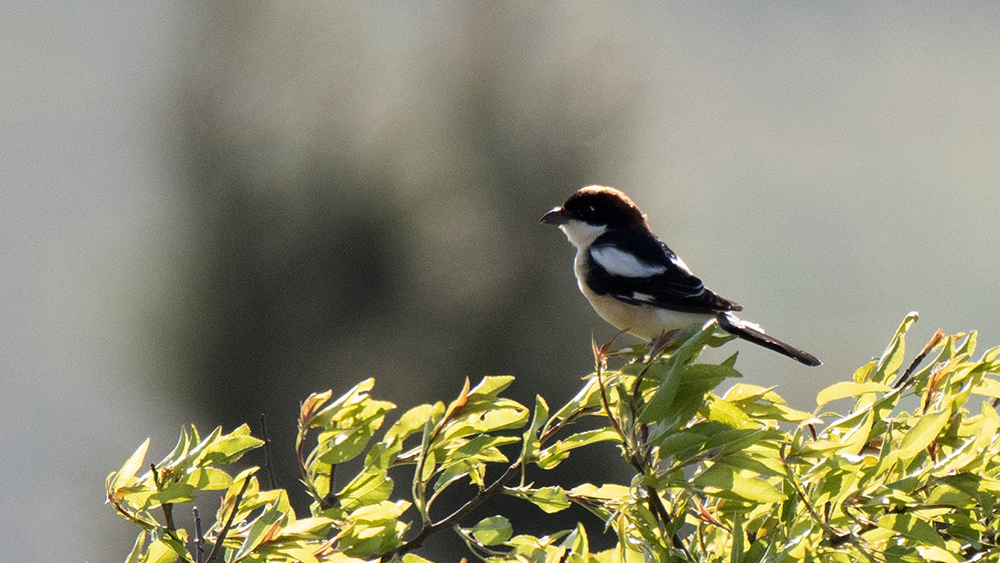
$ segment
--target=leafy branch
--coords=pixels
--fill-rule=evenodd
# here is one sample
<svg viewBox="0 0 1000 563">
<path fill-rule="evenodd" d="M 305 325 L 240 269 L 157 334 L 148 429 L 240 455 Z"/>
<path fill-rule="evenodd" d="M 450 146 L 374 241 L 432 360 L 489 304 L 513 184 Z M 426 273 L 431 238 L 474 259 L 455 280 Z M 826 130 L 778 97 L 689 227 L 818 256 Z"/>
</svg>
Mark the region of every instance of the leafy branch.
<svg viewBox="0 0 1000 563">
<path fill-rule="evenodd" d="M 455 400 L 411 407 L 382 429 L 395 405 L 371 397 L 374 381 L 366 379 L 336 399 L 330 391 L 310 395 L 301 405 L 295 452 L 304 487 L 313 500 L 308 517 L 297 518 L 283 489 L 262 488 L 254 466 L 232 475 L 230 467 L 262 444 L 244 425 L 225 435 L 220 428 L 203 438 L 194 427 L 184 428 L 176 448 L 158 463 L 145 464 L 148 440 L 106 481 L 108 504 L 141 530 L 127 562 L 272 561 L 276 562 L 427 561 L 417 553 L 429 537 L 448 530 L 456 533 L 475 556 L 488 561 L 706 562 L 851 561 L 983 561 L 1000 559 L 1000 482 L 999 347 L 974 359 L 976 334 L 936 335 L 906 364 L 905 337 L 917 317 L 907 315 L 881 356 L 858 369 L 850 379 L 820 390 L 813 412 L 790 408 L 774 390 L 738 382 L 719 392 L 721 383 L 738 377 L 735 355 L 716 365 L 698 362 L 704 348 L 723 346 L 730 338 L 710 324 L 681 338 L 618 348 L 594 343 L 595 370 L 574 398 L 553 412 L 541 396 L 531 409 L 502 396 L 513 377 L 486 377 L 473 387 L 467 380 Z M 535 536 L 518 532 L 502 514 L 467 523 L 473 513 L 500 495 L 518 498 L 550 514 L 578 504 L 619 539 L 615 548 L 592 554 L 584 524 Z M 529 480 L 529 469 L 547 471 L 563 463 L 574 451 L 612 441 L 637 474 L 629 483 L 537 486 Z M 221 493 L 220 507 L 204 535 L 196 508 L 193 538 L 174 522 L 175 507 Z M 437 506 L 443 492 L 462 482 L 473 488 L 456 509 Z M 361 458 L 361 470 L 344 476 L 343 463 Z M 600 422 L 595 429 L 574 428 L 584 417 Z M 393 481 L 401 475 L 412 475 L 404 488 Z M 264 450 L 264 467 L 271 468 L 271 451 Z M 833 404 L 846 406 L 843 415 L 829 409 Z"/>
</svg>

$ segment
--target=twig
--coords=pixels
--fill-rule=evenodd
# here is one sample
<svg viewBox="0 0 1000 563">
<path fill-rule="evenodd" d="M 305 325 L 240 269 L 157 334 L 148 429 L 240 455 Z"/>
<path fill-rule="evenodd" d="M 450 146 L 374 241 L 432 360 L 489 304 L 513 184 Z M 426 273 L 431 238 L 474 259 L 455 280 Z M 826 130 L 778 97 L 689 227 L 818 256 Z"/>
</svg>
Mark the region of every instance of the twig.
<svg viewBox="0 0 1000 563">
<path fill-rule="evenodd" d="M 601 408 L 594 406 L 596 407 L 586 407 L 574 412 L 559 422 L 551 426 L 546 425 L 542 430 L 542 433 L 538 440 L 540 444 L 547 442 L 554 434 L 563 428 L 574 422 L 580 417 L 597 412 Z"/>
<path fill-rule="evenodd" d="M 198 509 L 196 506 L 192 508 L 194 520 L 195 530 L 194 546 L 195 554 L 195 563 L 204 563 L 204 540 L 202 532 L 201 522 Z"/>
<path fill-rule="evenodd" d="M 786 454 L 786 444 L 782 444 L 779 451 L 779 458 L 786 473 L 786 481 L 791 485 L 794 492 L 799 499 L 804 505 L 807 511 L 815 522 L 820 526 L 832 541 L 843 542 L 848 540 L 843 537 L 845 535 L 838 532 L 823 518 L 817 512 L 805 490 L 800 487 L 795 475 L 790 466 Z M 846 535 L 850 538 L 851 534 L 849 531 Z"/>
<path fill-rule="evenodd" d="M 631 444 L 629 439 L 626 435 L 611 411 L 600 369 L 596 370 L 596 376 L 600 391 L 602 403 L 606 415 L 615 430 L 620 435 L 624 448 L 630 448 Z M 628 457 L 632 457 L 630 453 Z"/>
<path fill-rule="evenodd" d="M 647 485 L 646 489 L 650 511 L 654 514 L 661 523 L 661 533 L 666 535 L 667 531 L 666 528 L 673 521 L 662 502 L 656 489 L 651 485 Z M 670 534 L 671 540 L 674 547 L 683 552 L 689 561 L 693 560 L 687 547 L 679 536 L 675 534 Z"/>
<path fill-rule="evenodd" d="M 909 378 L 919 365 L 925 358 L 940 342 L 945 336 L 943 330 L 939 328 L 922 350 L 914 359 L 905 371 L 892 386 L 895 389 L 900 389 L 905 385 L 909 383 Z"/>
<path fill-rule="evenodd" d="M 314 483 L 306 462 L 305 446 L 306 436 L 308 433 L 308 426 L 304 427 L 300 421 L 298 434 L 296 440 L 296 459 L 301 477 L 301 481 L 307 488 L 307 492 L 318 502 L 323 503 L 325 496 L 321 496 Z"/>
<path fill-rule="evenodd" d="M 321 506 L 324 510 L 335 507 L 339 502 L 335 492 L 335 477 L 337 464 L 331 464 L 328 476 L 328 492 L 323 498 L 319 500 Z"/>
<path fill-rule="evenodd" d="M 266 421 L 266 417 L 265 413 L 260 413 L 260 420 L 264 445 L 264 454 L 265 460 L 264 467 L 268 480 L 269 489 L 276 489 L 276 485 L 273 473 L 273 465 L 271 455 L 271 442 L 268 435 Z"/>
<path fill-rule="evenodd" d="M 602 405 L 606 415 L 612 426 L 621 438 L 626 457 L 639 474 L 645 474 L 645 457 L 639 444 L 633 443 L 636 439 L 631 434 L 627 436 L 618 420 L 613 416 L 601 372 L 601 363 L 597 362 L 595 375 L 599 386 Z M 665 334 L 661 334 L 657 339 L 652 342 L 646 365 L 636 377 L 631 393 L 629 405 L 633 420 L 637 420 L 636 412 L 638 407 L 639 390 L 643 378 L 653 361 L 662 350 L 665 343 L 670 341 Z M 671 523 L 672 518 L 664 506 L 654 486 L 647 485 L 645 489 L 648 497 L 649 510 L 653 513 L 661 527 L 661 533 L 667 535 L 666 527 Z M 679 536 L 671 533 L 671 542 L 675 548 L 683 552 L 689 561 L 691 554 Z M 595 343 L 595 353 L 597 348 Z"/>
<path fill-rule="evenodd" d="M 640 388 L 645 376 L 650 368 L 653 364 L 654 356 L 650 355 L 649 361 L 646 364 L 636 377 L 634 382 L 630 400 L 630 408 L 634 414 L 637 414 L 638 407 L 638 403 L 640 396 Z"/>
<path fill-rule="evenodd" d="M 508 467 L 504 474 L 451 514 L 443 519 L 436 522 L 425 525 L 416 537 L 381 557 L 382 562 L 394 559 L 420 547 L 427 538 L 443 529 L 457 524 L 461 519 L 474 510 L 490 497 L 503 492 L 505 485 L 521 471 L 521 460 L 517 460 Z M 552 426 L 547 425 L 540 430 L 541 434 L 538 439 L 540 446 L 544 444 L 561 429 L 581 416 L 596 411 L 597 407 L 591 407 L 578 410 Z"/>
<path fill-rule="evenodd" d="M 217 556 L 222 546 L 235 517 L 238 512 L 244 494 L 249 484 L 251 478 L 247 475 L 239 492 L 235 498 L 233 508 L 225 524 L 218 535 L 214 546 L 205 563 L 212 563 Z"/>
<path fill-rule="evenodd" d="M 509 466 L 505 473 L 485 489 L 481 490 L 478 494 L 448 516 L 441 520 L 424 526 L 416 537 L 395 549 L 381 558 L 384 561 L 391 560 L 420 547 L 427 538 L 444 528 L 450 527 L 475 509 L 490 497 L 502 492 L 506 483 L 518 474 L 520 467 L 519 460 Z"/>
<path fill-rule="evenodd" d="M 176 531 L 175 525 L 172 516 L 172 503 L 162 503 L 161 507 L 164 513 L 165 525 L 169 533 L 173 536 Z M 155 464 L 151 463 L 150 468 L 154 484 L 158 493 L 162 491 L 160 479 Z"/>
</svg>

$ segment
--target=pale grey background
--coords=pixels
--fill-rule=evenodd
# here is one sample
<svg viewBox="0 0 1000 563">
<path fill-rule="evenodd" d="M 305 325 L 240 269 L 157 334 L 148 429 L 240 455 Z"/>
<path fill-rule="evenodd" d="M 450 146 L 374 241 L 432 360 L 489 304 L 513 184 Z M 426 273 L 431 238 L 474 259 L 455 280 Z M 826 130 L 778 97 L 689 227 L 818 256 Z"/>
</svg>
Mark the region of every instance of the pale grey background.
<svg viewBox="0 0 1000 563">
<path fill-rule="evenodd" d="M 651 217 L 654 228 L 714 290 L 746 305 L 746 317 L 825 360 L 813 371 L 766 351 L 744 345 L 739 366 L 753 383 L 775 386 L 797 406 L 811 409 L 815 392 L 881 352 L 905 312 L 919 310 L 915 349 L 937 328 L 980 331 L 981 350 L 1000 342 L 996 297 L 1000 160 L 1000 5 L 994 3 L 868 2 L 526 3 L 351 3 L 287 2 L 265 6 L 154 2 L 7 3 L 0 19 L 0 323 L 0 423 L 0 541 L 9 560 L 111 562 L 123 559 L 135 533 L 103 504 L 103 480 L 149 435 L 155 460 L 171 448 L 180 424 L 194 419 L 204 429 L 235 419 L 212 410 L 223 403 L 253 423 L 260 407 L 250 399 L 218 400 L 245 385 L 231 357 L 197 350 L 220 333 L 213 351 L 264 323 L 259 316 L 235 328 L 206 304 L 205 286 L 227 297 L 242 269 L 212 286 L 199 279 L 247 237 L 214 243 L 244 216 L 267 215 L 272 235 L 246 253 L 253 257 L 314 256 L 294 243 L 298 224 L 331 225 L 358 212 L 363 227 L 387 238 L 372 243 L 370 260 L 385 261 L 381 293 L 359 314 L 350 292 L 327 291 L 324 278 L 302 293 L 327 297 L 300 310 L 335 311 L 320 319 L 276 323 L 286 339 L 266 361 L 248 361 L 264 393 L 283 390 L 288 396 L 269 416 L 292 419 L 296 400 L 310 390 L 343 389 L 368 374 L 398 382 L 384 391 L 398 403 L 450 396 L 462 374 L 514 373 L 521 395 L 569 393 L 589 364 L 589 335 L 611 335 L 572 286 L 570 248 L 559 232 L 536 225 L 538 216 L 584 183 L 607 183 L 627 190 Z M 222 219 L 241 196 L 254 204 L 232 224 Z M 354 248 L 350 227 L 329 242 Z M 413 384 L 444 372 L 442 388 Z M 302 276 L 277 277 L 275 295 Z M 216 390 L 201 386 L 212 373 L 221 378 Z M 369 272 L 365 257 L 350 271 Z"/>
</svg>

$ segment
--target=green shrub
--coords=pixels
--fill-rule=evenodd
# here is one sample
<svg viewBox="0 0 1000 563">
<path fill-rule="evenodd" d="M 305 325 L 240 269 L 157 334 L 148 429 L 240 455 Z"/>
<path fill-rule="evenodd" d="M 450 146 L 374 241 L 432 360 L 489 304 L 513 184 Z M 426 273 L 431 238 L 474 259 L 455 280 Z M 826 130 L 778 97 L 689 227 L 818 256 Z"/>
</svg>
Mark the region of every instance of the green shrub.
<svg viewBox="0 0 1000 563">
<path fill-rule="evenodd" d="M 438 532 L 458 533 L 474 556 L 487 561 L 585 562 L 691 561 L 708 562 L 998 561 L 998 428 L 1000 348 L 973 359 L 976 334 L 944 336 L 940 331 L 904 370 L 904 338 L 916 315 L 907 316 L 882 356 L 854 372 L 853 379 L 821 390 L 813 413 L 790 408 L 772 389 L 737 383 L 721 394 L 714 391 L 726 380 L 740 377 L 732 357 L 718 365 L 695 363 L 703 349 L 729 341 L 712 323 L 671 349 L 660 343 L 616 349 L 594 346 L 596 369 L 573 400 L 553 411 L 540 396 L 531 409 L 501 396 L 513 377 L 487 377 L 471 389 L 468 382 L 453 402 L 412 407 L 380 433 L 394 405 L 371 397 L 374 380 L 365 380 L 336 400 L 329 392 L 312 395 L 302 403 L 296 452 L 304 485 L 313 499 L 308 518 L 297 518 L 283 489 L 263 490 L 255 467 L 233 475 L 226 467 L 263 442 L 251 436 L 245 425 L 226 435 L 219 428 L 203 439 L 193 427 L 185 429 L 175 450 L 140 476 L 148 441 L 106 482 L 108 501 L 122 516 L 142 529 L 127 562 L 284 561 L 320 562 L 370 560 L 426 561 L 417 554 L 424 540 Z M 538 537 L 518 533 L 502 514 L 471 523 L 467 515 L 499 495 L 512 496 L 554 513 L 579 504 L 618 536 L 615 548 L 591 554 L 584 525 Z M 573 452 L 603 441 L 615 442 L 635 473 L 632 482 L 536 487 L 525 478 L 530 465 L 548 471 Z M 206 491 L 222 491 L 221 507 L 214 516 L 200 515 L 192 532 L 175 527 L 171 513 Z M 458 482 L 474 485 L 465 504 L 448 514 L 434 507 L 443 491 Z M 364 455 L 363 468 L 338 490 L 330 490 L 337 465 Z M 389 471 L 406 466 L 409 484 L 394 483 Z M 575 422 L 595 416 L 599 427 L 580 431 Z M 850 406 L 846 415 L 825 410 L 833 402 Z M 935 351 L 938 356 L 922 368 L 923 361 Z"/>
</svg>

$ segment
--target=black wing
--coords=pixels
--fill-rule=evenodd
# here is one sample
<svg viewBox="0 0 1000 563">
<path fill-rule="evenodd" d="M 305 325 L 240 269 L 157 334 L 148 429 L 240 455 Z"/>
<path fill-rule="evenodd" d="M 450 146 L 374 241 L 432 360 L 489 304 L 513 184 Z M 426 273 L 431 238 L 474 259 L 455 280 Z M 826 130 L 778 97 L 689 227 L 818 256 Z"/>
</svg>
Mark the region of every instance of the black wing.
<svg viewBox="0 0 1000 563">
<path fill-rule="evenodd" d="M 723 298 L 705 287 L 702 281 L 692 274 L 672 250 L 650 233 L 630 230 L 611 230 L 597 238 L 590 248 L 588 259 L 588 285 L 598 295 L 608 295 L 632 304 L 648 304 L 671 310 L 694 313 L 714 314 L 721 312 L 742 310 L 741 306 Z"/>
</svg>

